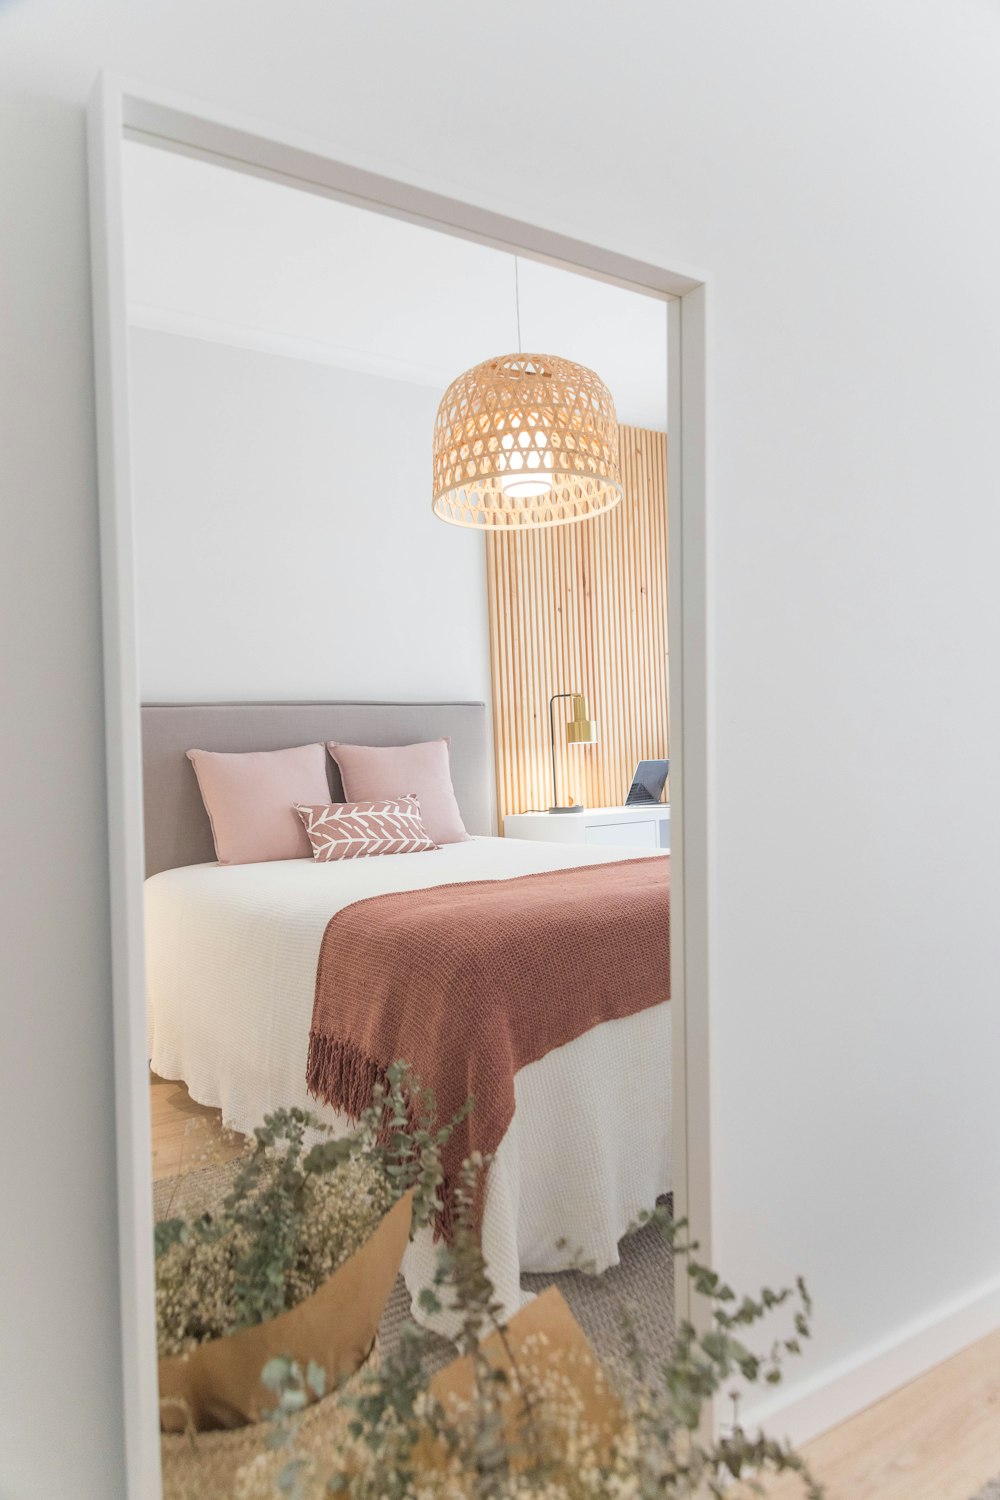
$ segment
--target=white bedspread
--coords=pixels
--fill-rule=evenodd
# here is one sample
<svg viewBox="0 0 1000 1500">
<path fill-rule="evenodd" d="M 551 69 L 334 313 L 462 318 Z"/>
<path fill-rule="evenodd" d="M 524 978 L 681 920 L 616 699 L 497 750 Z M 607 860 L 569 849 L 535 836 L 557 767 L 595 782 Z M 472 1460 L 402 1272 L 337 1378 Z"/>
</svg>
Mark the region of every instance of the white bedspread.
<svg viewBox="0 0 1000 1500">
<path fill-rule="evenodd" d="M 335 1111 L 318 1107 L 305 1088 L 305 1068 L 319 947 L 330 917 L 345 904 L 384 892 L 486 878 L 508 878 L 537 871 L 637 856 L 641 851 L 546 844 L 523 840 L 476 839 L 428 853 L 316 864 L 306 859 L 237 866 L 201 865 L 163 872 L 145 882 L 149 1046 L 152 1069 L 163 1078 L 184 1080 L 194 1100 L 221 1109 L 226 1124 L 247 1133 L 274 1107 L 300 1105 L 338 1121 Z M 605 1023 L 521 1070 L 516 1079 L 516 1113 L 488 1176 L 482 1243 L 498 1295 L 509 1316 L 528 1299 L 520 1290 L 520 1272 L 561 1270 L 578 1255 L 600 1270 L 618 1262 L 618 1242 L 638 1213 L 670 1188 L 670 1006 L 665 1003 L 630 1018 Z M 427 1230 L 408 1249 L 403 1271 L 413 1297 L 432 1277 L 435 1250 Z"/>
</svg>

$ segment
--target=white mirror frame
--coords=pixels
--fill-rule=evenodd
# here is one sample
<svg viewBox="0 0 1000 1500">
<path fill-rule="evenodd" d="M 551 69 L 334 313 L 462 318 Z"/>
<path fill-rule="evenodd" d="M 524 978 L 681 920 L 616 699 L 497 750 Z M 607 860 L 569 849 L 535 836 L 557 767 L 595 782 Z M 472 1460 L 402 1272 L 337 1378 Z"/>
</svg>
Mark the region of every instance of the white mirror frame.
<svg viewBox="0 0 1000 1500">
<path fill-rule="evenodd" d="M 144 869 L 128 381 L 128 335 L 125 279 L 122 145 L 125 135 L 584 273 L 668 301 L 668 484 L 672 867 L 680 875 L 673 883 L 671 932 L 675 1212 L 688 1220 L 706 1258 L 711 1259 L 713 1213 L 710 1165 L 709 940 L 711 652 L 708 630 L 707 278 L 644 262 L 441 195 L 413 181 L 396 181 L 325 154 L 322 145 L 282 132 L 262 134 L 260 124 L 191 100 L 102 73 L 91 97 L 88 126 L 105 681 L 123 1383 L 128 1500 L 157 1500 L 161 1494 L 142 894 Z M 686 1278 L 676 1288 L 678 1317 L 689 1315 Z"/>
</svg>

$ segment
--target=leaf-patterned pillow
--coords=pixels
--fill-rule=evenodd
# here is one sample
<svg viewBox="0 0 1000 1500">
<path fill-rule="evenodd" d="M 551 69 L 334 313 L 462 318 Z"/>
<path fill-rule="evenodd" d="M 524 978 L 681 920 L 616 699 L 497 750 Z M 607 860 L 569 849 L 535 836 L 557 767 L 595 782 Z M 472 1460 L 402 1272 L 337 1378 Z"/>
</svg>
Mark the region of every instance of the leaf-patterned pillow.
<svg viewBox="0 0 1000 1500">
<path fill-rule="evenodd" d="M 320 805 L 294 804 L 309 839 L 314 861 L 321 862 L 381 855 L 424 852 L 438 848 L 429 835 L 420 815 L 420 805 L 416 796 L 409 795 L 388 800 Z"/>
</svg>

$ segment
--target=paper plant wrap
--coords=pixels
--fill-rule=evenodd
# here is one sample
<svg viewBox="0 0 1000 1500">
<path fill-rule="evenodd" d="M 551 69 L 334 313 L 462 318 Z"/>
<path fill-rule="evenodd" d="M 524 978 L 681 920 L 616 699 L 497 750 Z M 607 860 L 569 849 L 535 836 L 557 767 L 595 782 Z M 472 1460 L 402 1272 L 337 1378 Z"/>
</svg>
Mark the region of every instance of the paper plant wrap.
<svg viewBox="0 0 1000 1500">
<path fill-rule="evenodd" d="M 583 1404 L 581 1414 L 602 1457 L 624 1423 L 624 1411 L 587 1340 L 559 1292 L 552 1286 L 514 1316 L 506 1330 L 508 1345 L 518 1363 L 528 1363 L 536 1377 L 552 1373 L 568 1384 Z M 213 1432 L 190 1439 L 170 1433 L 162 1437 L 164 1500 L 274 1500 L 289 1453 L 267 1446 L 264 1424 L 229 1432 Z M 306 1410 L 299 1421 L 294 1444 L 295 1457 L 303 1463 L 298 1475 L 303 1500 L 325 1500 L 329 1475 L 342 1469 L 347 1426 L 357 1413 L 343 1401 L 345 1393 L 361 1394 L 363 1373 Z M 432 1378 L 430 1390 L 448 1409 L 454 1402 L 459 1409 L 467 1403 L 475 1387 L 472 1360 L 459 1357 Z M 428 1433 L 414 1454 L 418 1468 L 430 1476 L 447 1460 Z M 513 1386 L 503 1402 L 508 1439 L 516 1443 L 521 1419 L 519 1392 Z M 491 1362 L 509 1369 L 507 1350 L 497 1334 L 483 1342 Z"/>
<path fill-rule="evenodd" d="M 313 1360 L 325 1370 L 328 1387 L 357 1370 L 370 1352 L 383 1311 L 401 1265 L 411 1223 L 412 1193 L 408 1193 L 388 1212 L 372 1235 L 317 1291 L 290 1310 L 260 1324 L 199 1345 L 186 1354 L 159 1360 L 161 1429 L 166 1432 L 236 1428 L 260 1421 L 276 1402 L 260 1381 L 261 1372 L 269 1358 L 286 1355 L 306 1366 Z"/>
<path fill-rule="evenodd" d="M 506 1327 L 506 1342 L 496 1332 L 483 1341 L 482 1348 L 492 1365 L 512 1374 L 511 1354 L 532 1385 L 550 1374 L 559 1376 L 579 1399 L 581 1421 L 591 1435 L 595 1453 L 605 1459 L 626 1418 L 624 1409 L 594 1351 L 557 1287 L 550 1286 L 519 1311 Z M 475 1388 L 474 1362 L 469 1355 L 458 1358 L 431 1378 L 430 1391 L 447 1410 L 467 1407 Z M 507 1437 L 514 1449 L 524 1439 L 522 1394 L 513 1378 L 501 1403 Z M 429 1441 L 417 1450 L 416 1459 L 425 1469 L 434 1470 L 440 1459 Z"/>
</svg>

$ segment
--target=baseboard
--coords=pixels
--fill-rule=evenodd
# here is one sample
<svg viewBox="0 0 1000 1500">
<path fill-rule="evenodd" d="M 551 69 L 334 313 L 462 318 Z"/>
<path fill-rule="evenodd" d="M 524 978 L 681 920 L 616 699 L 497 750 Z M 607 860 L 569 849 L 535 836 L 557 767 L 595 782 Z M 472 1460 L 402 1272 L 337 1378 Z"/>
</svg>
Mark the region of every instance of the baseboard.
<svg viewBox="0 0 1000 1500">
<path fill-rule="evenodd" d="M 963 1296 L 940 1306 L 921 1319 L 914 1320 L 884 1339 L 872 1343 L 857 1354 L 797 1384 L 779 1387 L 757 1404 L 746 1403 L 741 1413 L 741 1423 L 748 1432 L 762 1426 L 770 1436 L 784 1437 L 799 1445 L 844 1421 L 1000 1327 L 1000 1275 Z"/>
</svg>

